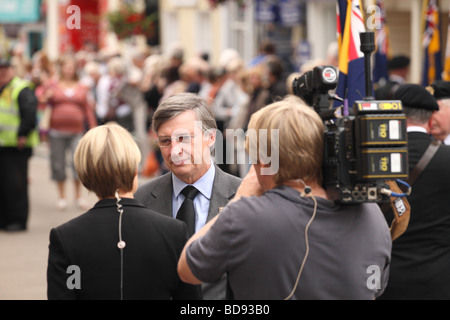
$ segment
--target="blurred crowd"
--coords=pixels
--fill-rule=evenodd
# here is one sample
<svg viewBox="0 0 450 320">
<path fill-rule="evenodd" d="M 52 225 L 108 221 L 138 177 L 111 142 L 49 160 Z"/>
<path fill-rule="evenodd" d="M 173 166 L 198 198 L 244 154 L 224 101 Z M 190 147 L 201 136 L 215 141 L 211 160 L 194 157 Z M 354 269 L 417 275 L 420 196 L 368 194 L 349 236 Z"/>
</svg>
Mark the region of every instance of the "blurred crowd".
<svg viewBox="0 0 450 320">
<path fill-rule="evenodd" d="M 47 141 L 52 130 L 49 120 L 54 106 L 50 106 L 56 85 L 61 82 L 68 82 L 66 88 L 75 87 L 75 83 L 87 88 L 86 104 L 93 110 L 98 125 L 112 120 L 127 128 L 136 137 L 143 156 L 142 173 L 148 176 L 158 175 L 167 171 L 159 155 L 157 145 L 152 137 L 151 122 L 152 115 L 160 103 L 175 93 L 190 92 L 208 98 L 217 120 L 219 131 L 225 135 L 227 129 L 246 129 L 250 116 L 264 106 L 281 99 L 291 92 L 292 79 L 302 73 L 285 70 L 284 65 L 277 55 L 275 45 L 269 41 L 263 41 L 257 56 L 246 64 L 238 52 L 231 49 L 224 50 L 216 63 L 212 63 L 207 53 L 185 58 L 184 48 L 175 46 L 167 53 L 152 52 L 150 47 L 133 50 L 132 54 L 126 57 L 117 51 L 106 49 L 98 51 L 88 46 L 73 54 L 61 56 L 57 61 L 51 61 L 43 50 L 36 52 L 29 61 L 25 61 L 20 53 L 14 54 L 13 61 L 17 75 L 34 83 L 36 95 L 39 101 L 38 116 L 41 141 Z M 223 153 L 217 150 L 221 158 L 217 158 L 217 162 L 225 171 L 243 177 L 249 166 L 239 166 L 233 156 L 226 153 L 226 142 L 223 142 Z M 85 130 L 92 126 L 91 115 L 85 114 Z M 71 92 L 66 92 L 64 97 L 69 99 L 73 97 Z M 67 64 L 71 65 L 72 71 L 63 71 Z"/>
</svg>

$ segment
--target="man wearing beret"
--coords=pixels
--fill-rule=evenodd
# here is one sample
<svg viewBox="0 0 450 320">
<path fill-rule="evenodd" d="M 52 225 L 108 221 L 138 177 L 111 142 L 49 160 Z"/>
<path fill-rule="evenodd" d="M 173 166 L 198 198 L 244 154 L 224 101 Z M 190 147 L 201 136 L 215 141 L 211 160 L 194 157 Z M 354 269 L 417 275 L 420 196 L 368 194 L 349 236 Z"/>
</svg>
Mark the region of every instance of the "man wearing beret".
<svg viewBox="0 0 450 320">
<path fill-rule="evenodd" d="M 405 84 L 407 78 L 409 73 L 410 59 L 406 56 L 400 55 L 395 57 L 388 61 L 388 68 L 389 78 L 386 83 L 381 85 L 375 92 L 375 98 L 378 100 L 392 100 L 395 92 L 401 85 Z"/>
<path fill-rule="evenodd" d="M 431 115 L 440 109 L 435 98 L 423 86 L 412 84 L 405 84 L 396 91 L 394 99 L 402 101 L 407 120 L 410 181 L 412 185 L 412 192 L 408 199 L 411 206 L 411 214 L 408 228 L 404 234 L 393 242 L 391 266 L 389 279 L 387 287 L 380 299 L 410 299 L 414 300 L 431 299 L 450 299 L 450 165 L 450 146 L 434 143 L 430 131 Z M 412 183 L 413 171 L 425 153 L 432 159 Z M 433 154 L 433 149 L 437 151 Z"/>
<path fill-rule="evenodd" d="M 433 113 L 431 125 L 431 133 L 437 140 L 441 141 L 446 145 L 450 145 L 450 82 L 442 80 L 438 80 L 433 83 L 431 87 L 431 91 L 437 101 L 439 105 L 439 111 L 434 113 Z"/>
</svg>

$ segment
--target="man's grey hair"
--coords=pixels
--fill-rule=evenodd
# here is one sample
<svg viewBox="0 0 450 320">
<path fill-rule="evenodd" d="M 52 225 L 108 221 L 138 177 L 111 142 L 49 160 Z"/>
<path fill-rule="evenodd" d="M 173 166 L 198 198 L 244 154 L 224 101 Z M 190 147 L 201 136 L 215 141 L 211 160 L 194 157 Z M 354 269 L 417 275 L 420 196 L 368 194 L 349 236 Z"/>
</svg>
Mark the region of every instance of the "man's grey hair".
<svg viewBox="0 0 450 320">
<path fill-rule="evenodd" d="M 406 116 L 406 118 L 418 124 L 423 124 L 427 123 L 430 119 L 433 113 L 433 111 L 422 109 L 413 108 L 405 107 L 404 105 L 404 112 Z"/>
<path fill-rule="evenodd" d="M 167 121 L 188 110 L 194 110 L 197 116 L 197 120 L 202 122 L 202 131 L 205 133 L 209 131 L 215 131 L 217 128 L 215 117 L 206 99 L 202 98 L 195 94 L 191 93 L 179 93 L 171 96 L 162 102 L 153 115 L 152 124 L 153 130 L 157 133 L 160 126 Z"/>
</svg>

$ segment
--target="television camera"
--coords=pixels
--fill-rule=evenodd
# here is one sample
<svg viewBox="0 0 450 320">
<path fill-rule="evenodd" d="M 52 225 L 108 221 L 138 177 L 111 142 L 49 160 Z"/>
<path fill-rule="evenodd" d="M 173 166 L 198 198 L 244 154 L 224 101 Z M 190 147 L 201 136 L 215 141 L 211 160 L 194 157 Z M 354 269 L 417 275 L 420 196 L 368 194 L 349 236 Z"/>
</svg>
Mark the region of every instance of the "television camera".
<svg viewBox="0 0 450 320">
<path fill-rule="evenodd" d="M 388 181 L 400 181 L 408 178 L 408 161 L 406 119 L 401 101 L 376 101 L 373 97 L 370 56 L 375 49 L 373 32 L 361 33 L 361 49 L 365 57 L 365 74 L 366 96 L 359 101 L 355 102 L 352 109 L 348 108 L 346 101 L 329 92 L 338 85 L 338 74 L 335 68 L 331 66 L 318 66 L 293 81 L 293 92 L 311 106 L 323 119 L 325 126 L 324 144 L 323 185 L 331 200 L 343 203 L 354 203 L 375 202 L 380 204 L 389 202 L 391 193 Z M 343 102 L 338 108 L 333 108 L 330 104 L 331 99 Z"/>
</svg>

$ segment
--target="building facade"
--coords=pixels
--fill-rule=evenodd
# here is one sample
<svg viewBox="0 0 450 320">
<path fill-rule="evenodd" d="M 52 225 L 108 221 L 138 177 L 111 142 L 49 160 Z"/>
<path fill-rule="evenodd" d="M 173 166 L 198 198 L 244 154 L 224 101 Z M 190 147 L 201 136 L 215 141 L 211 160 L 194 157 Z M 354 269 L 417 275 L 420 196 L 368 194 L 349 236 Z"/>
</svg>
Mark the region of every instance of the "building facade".
<svg viewBox="0 0 450 320">
<path fill-rule="evenodd" d="M 118 49 L 124 47 L 115 34 L 109 31 L 107 14 L 118 9 L 125 4 L 132 5 L 142 11 L 152 7 L 158 17 L 158 38 L 151 45 L 160 48 L 161 53 L 167 52 L 175 44 L 183 47 L 187 58 L 202 53 L 209 53 L 211 63 L 217 63 L 223 50 L 231 48 L 237 50 L 247 63 L 258 54 L 258 47 L 263 40 L 268 38 L 274 41 L 282 58 L 295 70 L 300 64 L 309 59 L 325 59 L 329 43 L 336 41 L 336 0 L 228 0 L 215 7 L 211 5 L 212 0 L 4 0 L 0 0 L 0 41 L 2 49 L 22 42 L 26 55 L 31 56 L 35 51 L 45 48 L 51 59 L 55 59 L 63 52 L 80 50 L 86 43 L 93 43 L 98 50 L 107 47 Z M 423 0 L 397 0 L 384 2 L 390 34 L 391 51 L 392 55 L 403 54 L 410 56 L 411 62 L 410 82 L 419 83 L 422 71 Z M 449 18 L 450 0 L 437 1 L 441 14 L 441 25 L 442 49 L 445 50 Z M 365 9 L 374 4 L 376 0 L 361 0 Z"/>
</svg>

